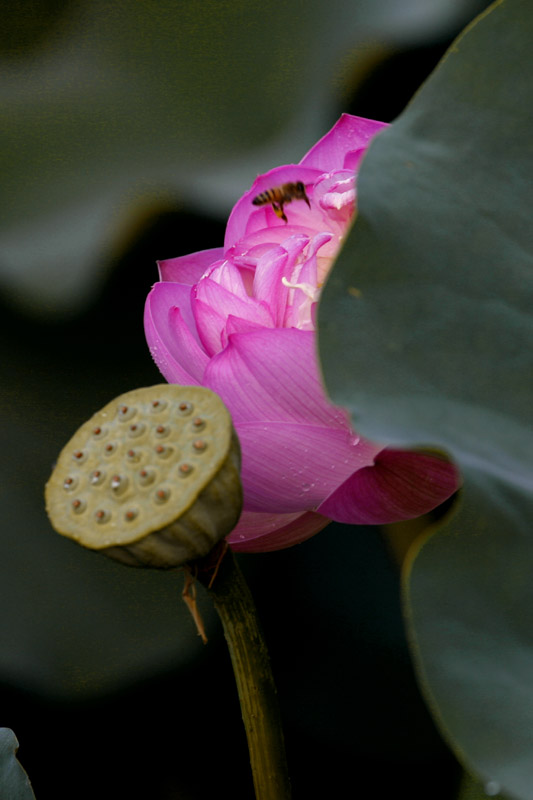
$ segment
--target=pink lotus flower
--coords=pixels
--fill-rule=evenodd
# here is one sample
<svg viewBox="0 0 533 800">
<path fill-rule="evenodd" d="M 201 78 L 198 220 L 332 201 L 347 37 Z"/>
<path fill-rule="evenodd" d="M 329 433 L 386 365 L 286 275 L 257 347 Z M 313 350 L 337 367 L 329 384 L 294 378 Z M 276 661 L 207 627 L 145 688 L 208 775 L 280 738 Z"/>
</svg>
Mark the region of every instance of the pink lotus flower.
<svg viewBox="0 0 533 800">
<path fill-rule="evenodd" d="M 148 295 L 145 313 L 145 332 L 155 362 L 168 382 L 205 385 L 220 395 L 230 410 L 241 443 L 244 509 L 240 522 L 227 539 L 234 550 L 257 552 L 283 548 L 307 539 L 332 521 L 357 524 L 379 524 L 415 517 L 432 509 L 453 493 L 459 480 L 455 468 L 439 457 L 393 449 L 363 439 L 352 429 L 346 411 L 329 403 L 319 377 L 314 334 L 318 295 L 356 208 L 355 176 L 370 140 L 385 124 L 344 114 L 332 129 L 307 154 L 298 165 L 281 166 L 259 177 L 231 211 L 223 247 L 159 262 L 161 279 Z M 281 193 L 282 209 L 267 201 L 276 197 L 265 192 L 288 184 Z M 303 183 L 306 191 L 296 191 L 295 184 Z"/>
</svg>

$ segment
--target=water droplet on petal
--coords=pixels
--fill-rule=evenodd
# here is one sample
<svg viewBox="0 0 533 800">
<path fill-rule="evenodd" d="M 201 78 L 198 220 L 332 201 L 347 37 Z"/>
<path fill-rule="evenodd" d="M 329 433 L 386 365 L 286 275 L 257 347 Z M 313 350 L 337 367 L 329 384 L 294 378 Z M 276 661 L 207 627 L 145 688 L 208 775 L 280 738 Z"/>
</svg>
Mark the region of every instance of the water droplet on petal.
<svg viewBox="0 0 533 800">
<path fill-rule="evenodd" d="M 493 780 L 490 780 L 485 783 L 484 788 L 485 794 L 492 797 L 500 793 L 501 789 L 501 785 L 497 781 Z"/>
</svg>

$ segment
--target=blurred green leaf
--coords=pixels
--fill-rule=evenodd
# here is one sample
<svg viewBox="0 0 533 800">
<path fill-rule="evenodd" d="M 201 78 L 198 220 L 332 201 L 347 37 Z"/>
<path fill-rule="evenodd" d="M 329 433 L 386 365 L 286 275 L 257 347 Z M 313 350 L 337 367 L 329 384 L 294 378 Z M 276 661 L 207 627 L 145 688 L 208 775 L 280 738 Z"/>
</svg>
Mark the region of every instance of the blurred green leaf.
<svg viewBox="0 0 533 800">
<path fill-rule="evenodd" d="M 533 798 L 533 406 L 533 136 L 533 10 L 527 0 L 501 0 L 464 32 L 397 122 L 374 141 L 358 178 L 358 218 L 324 291 L 319 315 L 321 360 L 327 385 L 334 401 L 350 408 L 356 426 L 363 434 L 399 445 L 435 445 L 450 452 L 462 468 L 465 484 L 458 513 L 423 544 L 412 563 L 406 586 L 408 620 L 419 670 L 431 706 L 451 744 L 484 779 L 498 782 L 510 795 Z"/>
<path fill-rule="evenodd" d="M 0 169 L 5 200 L 0 219 L 0 288 L 20 307 L 52 318 L 85 308 L 101 287 L 106 265 L 138 215 L 183 204 L 224 215 L 259 172 L 300 157 L 335 120 L 335 97 L 353 63 L 363 65 L 369 46 L 414 42 L 441 35 L 474 12 L 482 0 L 404 0 L 396 10 L 389 0 L 306 0 L 304 14 L 299 3 L 198 0 L 194 2 L 121 0 L 114 4 L 92 0 L 14 3 L 0 30 L 0 107 Z M 173 252 L 154 254 L 154 259 L 178 254 Z"/>
<path fill-rule="evenodd" d="M 35 800 L 34 794 L 31 788 L 30 782 L 27 775 L 17 760 L 15 755 L 18 748 L 18 742 L 13 732 L 7 728 L 0 728 L 0 797 L 4 800 Z"/>
</svg>

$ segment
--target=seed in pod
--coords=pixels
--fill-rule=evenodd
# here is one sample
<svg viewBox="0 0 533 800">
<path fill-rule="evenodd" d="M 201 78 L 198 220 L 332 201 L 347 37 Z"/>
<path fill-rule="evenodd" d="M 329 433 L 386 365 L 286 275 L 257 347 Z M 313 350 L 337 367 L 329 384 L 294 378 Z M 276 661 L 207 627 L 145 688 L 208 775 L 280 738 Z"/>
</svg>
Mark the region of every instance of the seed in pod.
<svg viewBox="0 0 533 800">
<path fill-rule="evenodd" d="M 128 565 L 173 568 L 204 556 L 237 525 L 242 506 L 242 489 L 240 481 L 240 448 L 228 411 L 218 396 L 206 388 L 163 384 L 130 391 L 113 400 L 82 425 L 61 452 L 45 490 L 47 512 L 54 529 L 89 549 L 97 550 Z"/>
</svg>

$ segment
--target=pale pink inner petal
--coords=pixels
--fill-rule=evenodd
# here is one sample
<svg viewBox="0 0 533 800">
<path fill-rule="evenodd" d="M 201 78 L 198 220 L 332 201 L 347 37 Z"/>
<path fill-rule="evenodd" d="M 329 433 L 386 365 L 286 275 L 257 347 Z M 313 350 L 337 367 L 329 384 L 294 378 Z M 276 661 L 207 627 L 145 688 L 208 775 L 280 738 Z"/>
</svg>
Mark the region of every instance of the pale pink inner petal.
<svg viewBox="0 0 533 800">
<path fill-rule="evenodd" d="M 196 286 L 193 291 L 192 303 L 193 311 L 201 341 L 209 355 L 213 355 L 221 350 L 224 345 L 223 333 L 228 316 L 232 315 L 258 323 L 270 328 L 274 326 L 272 315 L 266 305 L 245 294 L 244 298 L 237 296 L 209 278 L 204 278 Z"/>
<path fill-rule="evenodd" d="M 315 186 L 314 193 L 317 204 L 327 216 L 337 236 L 337 242 L 341 239 L 354 213 L 356 197 L 354 176 L 353 172 L 345 170 L 337 170 L 324 174 Z"/>
<path fill-rule="evenodd" d="M 253 288 L 253 295 L 267 303 L 272 313 L 275 326 L 279 326 L 282 321 L 286 302 L 287 290 L 283 284 L 282 279 L 289 256 L 284 247 L 279 246 L 272 249 L 259 259 L 255 273 Z"/>
<path fill-rule="evenodd" d="M 282 279 L 293 273 L 298 258 L 306 246 L 309 238 L 303 235 L 297 235 L 289 238 L 281 246 L 274 248 L 259 259 L 256 270 L 253 290 L 254 296 L 267 302 L 272 312 L 277 326 L 282 326 L 284 321 L 288 290 Z"/>
<path fill-rule="evenodd" d="M 242 271 L 229 260 L 226 259 L 216 264 L 205 273 L 204 280 L 207 279 L 221 286 L 229 292 L 238 297 L 246 301 L 249 296 L 249 292 L 247 291 Z"/>
<path fill-rule="evenodd" d="M 315 236 L 309 246 L 304 261 L 296 265 L 290 277 L 290 288 L 284 321 L 285 327 L 296 327 L 303 330 L 315 330 L 315 315 L 314 310 L 320 294 L 318 286 L 318 269 L 317 252 L 333 238 L 331 233 L 320 233 Z"/>
</svg>

